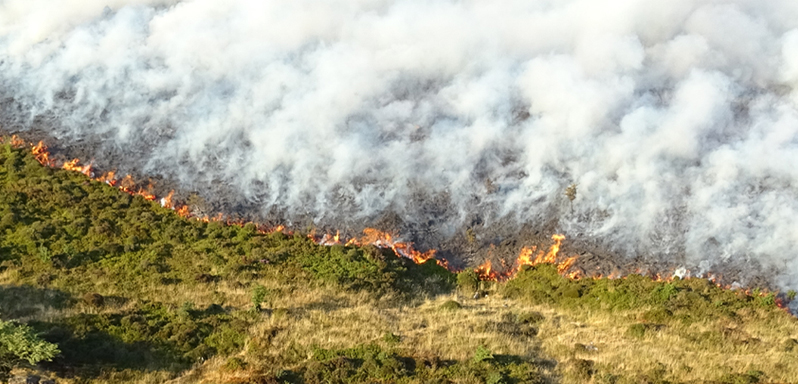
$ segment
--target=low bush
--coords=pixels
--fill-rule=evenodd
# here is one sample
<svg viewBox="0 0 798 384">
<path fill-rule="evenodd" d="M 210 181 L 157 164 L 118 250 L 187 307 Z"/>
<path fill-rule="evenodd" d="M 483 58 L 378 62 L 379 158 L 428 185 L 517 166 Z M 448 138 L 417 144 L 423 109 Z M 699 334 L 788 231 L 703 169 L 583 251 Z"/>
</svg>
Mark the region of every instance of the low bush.
<svg viewBox="0 0 798 384">
<path fill-rule="evenodd" d="M 534 325 L 540 323 L 545 320 L 544 316 L 538 312 L 522 312 L 517 315 L 516 320 L 519 324 L 529 324 Z"/>
<path fill-rule="evenodd" d="M 452 300 L 449 300 L 441 304 L 440 308 L 444 310 L 451 311 L 456 310 L 462 308 L 462 304 L 456 301 Z"/>
<path fill-rule="evenodd" d="M 775 294 L 757 295 L 748 295 L 744 293 L 721 289 L 705 279 L 677 279 L 671 282 L 659 282 L 640 275 L 630 275 L 623 279 L 585 279 L 573 280 L 560 276 L 552 264 L 542 264 L 530 267 L 524 267 L 515 278 L 507 282 L 500 290 L 505 297 L 524 300 L 531 304 L 546 304 L 569 308 L 584 308 L 604 310 L 628 310 L 649 307 L 647 311 L 641 315 L 641 320 L 652 323 L 665 323 L 676 320 L 686 324 L 718 318 L 732 319 L 738 316 L 737 311 L 749 311 L 755 307 L 764 308 L 777 316 L 781 311 L 775 304 Z"/>
<path fill-rule="evenodd" d="M 457 288 L 463 293 L 467 295 L 471 295 L 478 291 L 480 282 L 479 278 L 476 272 L 470 269 L 464 271 L 457 274 Z"/>
<path fill-rule="evenodd" d="M 31 364 L 36 364 L 42 361 L 51 361 L 60 351 L 56 345 L 41 339 L 30 326 L 10 321 L 4 321 L 0 320 L 0 365 L 5 366 L 13 365 L 21 361 L 25 361 Z"/>
</svg>

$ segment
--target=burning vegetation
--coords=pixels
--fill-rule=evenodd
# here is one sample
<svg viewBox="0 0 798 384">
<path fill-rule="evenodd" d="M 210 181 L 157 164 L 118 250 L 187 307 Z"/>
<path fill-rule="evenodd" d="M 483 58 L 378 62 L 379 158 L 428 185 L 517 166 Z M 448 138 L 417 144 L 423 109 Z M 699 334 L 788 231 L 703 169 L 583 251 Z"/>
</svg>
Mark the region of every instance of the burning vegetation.
<svg viewBox="0 0 798 384">
<path fill-rule="evenodd" d="M 140 196 L 149 201 L 158 201 L 162 207 L 173 210 L 178 216 L 208 223 L 212 221 L 242 227 L 248 224 L 255 225 L 259 233 L 284 232 L 288 230 L 282 225 L 272 226 L 230 219 L 220 212 L 213 216 L 206 215 L 196 216 L 192 214 L 189 205 L 174 202 L 175 191 L 171 190 L 164 196 L 159 199 L 155 194 L 155 187 L 151 181 L 144 187 L 137 184 L 130 174 L 120 178 L 115 171 L 109 171 L 97 176 L 91 162 L 83 166 L 78 158 L 58 163 L 50 153 L 47 147 L 42 140 L 36 144 L 28 143 L 14 134 L 8 140 L 10 146 L 17 148 L 29 148 L 34 158 L 43 166 L 77 172 L 95 180 L 105 183 L 133 196 Z M 490 258 L 473 270 L 482 281 L 505 281 L 513 278 L 523 267 L 544 264 L 553 264 L 560 275 L 572 279 L 588 278 L 600 279 L 606 276 L 597 272 L 586 276 L 582 270 L 571 270 L 578 261 L 578 256 L 562 257 L 559 254 L 565 235 L 555 234 L 551 236 L 552 243 L 548 251 L 538 250 L 537 246 L 523 247 L 514 262 L 510 266 L 502 259 L 500 268 L 494 267 Z M 451 267 L 447 260 L 436 256 L 436 250 L 432 249 L 424 252 L 415 249 L 413 243 L 396 240 L 399 236 L 372 228 L 365 228 L 361 238 L 343 239 L 338 231 L 334 236 L 327 233 L 319 236 L 313 231 L 306 236 L 316 243 L 329 246 L 342 244 L 358 246 L 371 245 L 392 250 L 399 257 L 407 258 L 420 265 L 432 259 L 440 266 L 454 273 L 461 271 Z M 668 274 L 654 273 L 649 276 L 657 281 L 671 281 L 675 278 L 693 278 L 689 270 L 679 271 L 674 269 Z M 744 290 L 745 294 L 768 295 L 777 296 L 776 301 L 780 308 L 788 310 L 784 300 L 795 295 L 780 295 L 759 289 L 753 290 L 749 288 Z M 722 274 L 706 273 L 706 278 L 719 287 L 727 289 L 740 288 L 723 282 Z M 565 194 L 571 203 L 575 200 L 577 192 L 576 183 L 566 188 Z M 606 277 L 610 279 L 620 278 L 627 275 L 616 269 Z M 633 274 L 643 274 L 638 268 Z"/>
<path fill-rule="evenodd" d="M 173 192 L 158 196 L 152 186 L 139 187 L 130 176 L 98 175 L 81 161 L 56 162 L 43 145 L 30 145 L 16 138 L 6 138 L 0 148 L 0 312 L 4 319 L 18 319 L 61 353 L 37 369 L 64 382 L 161 382 L 178 378 L 186 382 L 274 383 L 371 382 L 511 383 L 654 382 L 788 382 L 798 376 L 796 320 L 777 307 L 795 294 L 724 289 L 708 279 L 690 278 L 686 270 L 671 276 L 591 275 L 576 267 L 578 258 L 562 253 L 565 236 L 554 234 L 548 247 L 523 247 L 513 262 L 487 261 L 477 268 L 456 271 L 433 250 L 422 252 L 392 234 L 369 228 L 359 238 L 344 239 L 340 233 L 302 234 L 280 227 L 233 221 L 219 215 L 194 217 L 187 206 L 175 201 Z M 9 358 L 1 363 L 21 373 L 35 367 Z"/>
</svg>

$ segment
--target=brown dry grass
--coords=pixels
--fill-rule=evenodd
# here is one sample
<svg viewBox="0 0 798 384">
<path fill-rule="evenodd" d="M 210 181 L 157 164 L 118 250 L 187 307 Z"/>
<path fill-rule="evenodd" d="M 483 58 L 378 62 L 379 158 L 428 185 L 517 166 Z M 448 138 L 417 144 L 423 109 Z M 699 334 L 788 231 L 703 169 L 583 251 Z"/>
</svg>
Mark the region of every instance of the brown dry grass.
<svg viewBox="0 0 798 384">
<path fill-rule="evenodd" d="M 562 383 L 636 382 L 658 378 L 673 382 L 699 382 L 717 379 L 724 374 L 758 370 L 768 372 L 765 382 L 795 382 L 798 377 L 798 351 L 785 351 L 785 342 L 798 338 L 797 319 L 786 315 L 765 321 L 750 321 L 757 313 L 744 314 L 736 320 L 720 319 L 687 325 L 673 322 L 638 339 L 627 332 L 629 326 L 638 323 L 646 308 L 622 312 L 574 310 L 529 305 L 492 295 L 478 300 L 452 295 L 436 297 L 400 305 L 392 298 L 375 298 L 365 292 L 351 293 L 332 286 L 320 285 L 299 289 L 291 281 L 273 276 L 264 276 L 256 282 L 280 294 L 271 303 L 271 308 L 281 310 L 263 312 L 250 330 L 246 347 L 238 356 L 248 363 L 245 369 L 231 372 L 223 367 L 229 355 L 210 359 L 177 377 L 161 372 L 138 373 L 120 372 L 107 374 L 97 382 L 159 383 L 170 379 L 176 383 L 215 383 L 232 382 L 269 367 L 267 362 L 284 360 L 290 354 L 307 353 L 314 347 L 331 349 L 350 347 L 369 342 L 385 343 L 381 338 L 388 332 L 401 336 L 397 347 L 410 354 L 437 356 L 442 360 L 469 360 L 478 346 L 483 345 L 495 353 L 537 359 L 544 375 Z M 242 309 L 251 307 L 251 287 L 227 282 L 195 285 L 154 285 L 144 290 L 144 300 L 157 300 L 178 306 L 185 301 L 200 306 L 221 302 L 225 306 Z M 531 311 L 542 313 L 546 320 L 537 325 L 539 332 L 536 337 L 514 336 L 502 333 L 486 325 L 506 320 L 510 316 Z M 44 308 L 29 318 L 45 319 L 101 311 L 120 311 L 121 307 L 100 309 L 78 304 L 66 309 Z M 576 358 L 595 362 L 596 372 L 592 377 L 583 377 L 572 363 Z M 456 310 L 443 310 L 440 305 L 450 300 L 457 300 L 464 306 Z M 0 273 L 0 284 L 7 284 L 14 278 Z M 122 294 L 110 286 L 104 295 Z M 125 307 L 133 308 L 136 303 L 126 303 Z"/>
</svg>

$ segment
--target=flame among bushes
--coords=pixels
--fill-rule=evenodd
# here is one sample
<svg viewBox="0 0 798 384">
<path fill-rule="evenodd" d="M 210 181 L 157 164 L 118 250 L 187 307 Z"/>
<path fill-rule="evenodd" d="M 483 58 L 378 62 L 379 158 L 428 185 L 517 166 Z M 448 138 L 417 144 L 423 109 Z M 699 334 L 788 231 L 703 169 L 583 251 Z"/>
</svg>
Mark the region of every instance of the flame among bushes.
<svg viewBox="0 0 798 384">
<path fill-rule="evenodd" d="M 538 250 L 536 246 L 522 248 L 511 269 L 506 267 L 503 260 L 501 271 L 494 268 L 490 259 L 474 269 L 480 279 L 486 281 L 504 281 L 512 278 L 526 266 L 533 266 L 541 264 L 555 264 L 558 274 L 572 279 L 587 278 L 600 279 L 606 277 L 610 279 L 625 278 L 621 272 L 616 270 L 607 276 L 598 273 L 586 276 L 579 270 L 571 271 L 578 257 L 559 258 L 559 251 L 566 236 L 556 233 L 552 237 L 553 243 L 547 251 Z M 41 141 L 34 145 L 14 135 L 9 140 L 8 144 L 19 149 L 29 145 L 32 154 L 38 162 L 47 167 L 58 168 L 80 173 L 96 181 L 105 183 L 131 195 L 140 196 L 149 201 L 158 200 L 151 182 L 145 187 L 138 185 L 130 174 L 118 179 L 116 172 L 112 170 L 96 177 L 92 163 L 82 165 L 79 159 L 74 159 L 60 163 L 52 158 L 47 146 Z M 453 272 L 459 272 L 451 267 L 447 260 L 436 256 L 435 249 L 424 252 L 416 250 L 411 242 L 398 241 L 395 235 L 372 228 L 366 228 L 361 238 L 353 238 L 344 242 L 339 232 L 334 235 L 327 234 L 317 237 L 314 233 L 307 235 L 318 244 L 329 245 L 343 244 L 350 245 L 364 245 L 369 244 L 384 248 L 391 248 L 397 256 L 410 259 L 419 264 L 434 260 L 439 265 Z M 224 222 L 229 225 L 245 226 L 248 222 L 225 219 L 222 212 L 212 217 L 206 215 L 199 217 L 193 215 L 187 205 L 175 203 L 173 190 L 163 197 L 159 201 L 164 208 L 170 209 L 180 216 L 208 222 L 213 221 Z M 690 270 L 680 273 L 672 273 L 668 275 L 655 274 L 650 276 L 657 281 L 672 281 L 675 277 L 691 278 Z M 255 223 L 259 233 L 285 232 L 290 234 L 283 225 L 269 226 Z M 706 274 L 706 278 L 719 287 L 727 289 L 734 289 L 738 287 L 722 284 L 722 275 Z M 744 293 L 755 296 L 764 296 L 769 292 L 749 289 Z M 776 297 L 776 305 L 785 309 L 784 300 Z M 634 274 L 645 275 L 640 269 Z M 5 140 L 0 136 L 0 144 Z"/>
<path fill-rule="evenodd" d="M 119 178 L 115 171 L 108 171 L 96 177 L 92 162 L 83 166 L 78 158 L 60 163 L 52 157 L 46 145 L 41 140 L 36 144 L 28 144 L 22 139 L 13 135 L 9 141 L 12 146 L 20 148 L 30 145 L 32 154 L 38 162 L 47 167 L 58 168 L 81 173 L 94 180 L 105 183 L 131 195 L 140 196 L 149 201 L 158 200 L 151 182 L 145 187 L 138 185 L 130 174 Z M 553 235 L 554 243 L 547 252 L 538 252 L 536 246 L 522 249 L 512 269 L 501 271 L 493 270 L 490 259 L 475 269 L 481 279 L 497 281 L 511 278 L 525 265 L 534 265 L 544 263 L 556 264 L 561 274 L 565 274 L 576 260 L 575 256 L 558 262 L 557 258 L 562 241 L 566 238 L 562 235 Z M 453 272 L 459 272 L 452 268 L 447 260 L 436 256 L 435 249 L 424 252 L 416 250 L 411 242 L 399 241 L 395 235 L 372 228 L 366 228 L 362 237 L 346 240 L 345 245 L 362 245 L 371 244 L 379 247 L 392 249 L 397 256 L 410 259 L 419 264 L 434 260 L 439 265 Z M 212 217 L 206 215 L 199 217 L 192 215 L 188 206 L 176 203 L 174 198 L 175 192 L 171 190 L 167 195 L 160 198 L 159 202 L 164 208 L 171 209 L 182 217 L 196 219 L 206 222 L 215 221 L 224 222 L 229 225 L 247 225 L 244 221 L 225 220 L 224 215 L 220 213 Z M 336 231 L 335 235 L 325 234 L 319 237 L 314 234 L 307 235 L 317 243 L 327 245 L 343 244 L 340 233 Z M 285 227 L 281 225 L 273 227 L 256 224 L 260 233 L 285 232 Z M 576 273 L 569 277 L 579 277 Z"/>
<path fill-rule="evenodd" d="M 554 242 L 551 246 L 548 251 L 538 250 L 536 246 L 528 247 L 524 247 L 521 251 L 514 264 L 513 268 L 507 271 L 498 271 L 493 268 L 491 260 L 488 260 L 474 270 L 481 280 L 494 281 L 500 281 L 513 278 L 524 266 L 532 266 L 540 264 L 555 264 L 559 274 L 572 278 L 579 278 L 581 275 L 580 271 L 568 272 L 577 260 L 576 256 L 558 260 L 558 255 L 565 236 L 560 234 L 556 234 L 551 237 Z"/>
</svg>

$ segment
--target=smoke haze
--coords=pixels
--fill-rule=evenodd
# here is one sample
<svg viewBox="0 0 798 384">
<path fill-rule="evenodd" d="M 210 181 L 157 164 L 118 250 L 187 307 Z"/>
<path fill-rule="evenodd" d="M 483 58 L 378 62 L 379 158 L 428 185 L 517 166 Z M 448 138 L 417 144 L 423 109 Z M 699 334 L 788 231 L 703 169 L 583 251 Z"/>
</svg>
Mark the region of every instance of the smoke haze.
<svg viewBox="0 0 798 384">
<path fill-rule="evenodd" d="M 783 288 L 798 288 L 798 61 L 798 2 L 791 0 L 666 1 L 626 0 L 377 1 L 131 0 L 0 0 L 0 85 L 5 125 L 19 131 L 42 127 L 65 143 L 102 139 L 102 147 L 119 158 L 96 160 L 167 178 L 190 190 L 234 192 L 234 203 L 293 218 L 310 216 L 317 224 L 369 223 L 392 211 L 403 221 L 430 226 L 440 239 L 451 238 L 470 225 L 512 222 L 519 226 L 556 220 L 556 229 L 573 238 L 600 243 L 622 257 L 644 255 L 702 271 L 722 262 L 780 270 L 775 280 Z M 563 193 L 571 183 L 579 186 L 573 208 Z"/>
</svg>

